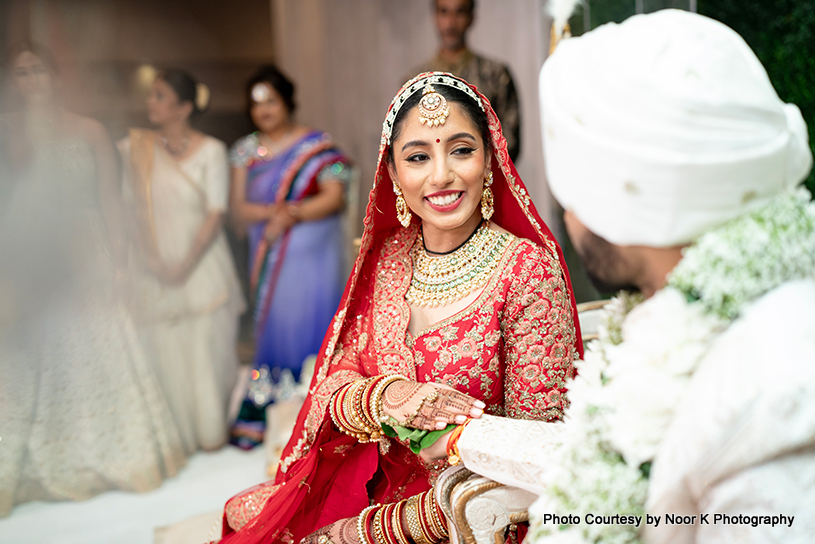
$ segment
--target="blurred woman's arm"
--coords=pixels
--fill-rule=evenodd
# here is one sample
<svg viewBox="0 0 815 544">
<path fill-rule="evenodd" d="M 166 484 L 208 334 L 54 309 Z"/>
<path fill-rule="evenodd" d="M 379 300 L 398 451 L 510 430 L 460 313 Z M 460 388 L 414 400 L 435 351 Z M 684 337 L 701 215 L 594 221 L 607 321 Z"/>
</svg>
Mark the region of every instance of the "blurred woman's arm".
<svg viewBox="0 0 815 544">
<path fill-rule="evenodd" d="M 239 224 L 244 227 L 257 223 L 270 220 L 274 214 L 273 206 L 247 202 L 246 195 L 247 169 L 242 167 L 231 167 L 230 200 L 230 205 L 231 213 L 235 221 Z"/>
<path fill-rule="evenodd" d="M 187 280 L 215 239 L 219 232 L 223 223 L 223 212 L 217 211 L 209 212 L 197 233 L 192 246 L 186 257 L 180 262 L 168 267 L 162 275 L 162 279 L 165 283 L 172 284 L 183 284 Z"/>
<path fill-rule="evenodd" d="M 264 236 L 269 243 L 273 242 L 296 223 L 303 221 L 317 221 L 341 211 L 345 205 L 345 185 L 340 181 L 333 181 L 327 180 L 319 185 L 318 193 L 301 201 L 290 203 L 275 204 L 267 207 L 270 214 Z"/>
<path fill-rule="evenodd" d="M 321 219 L 334 214 L 342 210 L 345 206 L 345 185 L 340 181 L 324 181 L 320 186 L 319 192 L 315 195 L 297 203 L 289 204 L 286 211 L 298 221 L 313 221 Z"/>
</svg>

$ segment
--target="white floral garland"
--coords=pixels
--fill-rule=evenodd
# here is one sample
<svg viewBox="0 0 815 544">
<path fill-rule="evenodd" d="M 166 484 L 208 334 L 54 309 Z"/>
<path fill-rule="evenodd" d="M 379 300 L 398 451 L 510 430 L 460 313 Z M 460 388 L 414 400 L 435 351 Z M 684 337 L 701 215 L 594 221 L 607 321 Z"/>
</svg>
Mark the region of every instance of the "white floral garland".
<svg viewBox="0 0 815 544">
<path fill-rule="evenodd" d="M 566 427 L 562 445 L 547 462 L 553 468 L 545 493 L 530 507 L 531 528 L 528 540 L 534 544 L 638 544 L 640 526 L 624 524 L 588 524 L 583 516 L 645 516 L 649 468 L 676 408 L 702 357 L 747 303 L 787 281 L 815 276 L 815 206 L 806 190 L 800 189 L 779 196 L 766 205 L 700 237 L 684 254 L 665 287 L 645 302 L 639 295 L 620 294 L 606 306 L 606 321 L 599 329 L 599 338 L 588 346 L 583 360 L 576 364 L 578 375 L 568 386 L 571 405 L 565 414 Z M 559 519 L 544 520 L 544 514 L 580 515 L 581 524 L 565 524 Z"/>
</svg>

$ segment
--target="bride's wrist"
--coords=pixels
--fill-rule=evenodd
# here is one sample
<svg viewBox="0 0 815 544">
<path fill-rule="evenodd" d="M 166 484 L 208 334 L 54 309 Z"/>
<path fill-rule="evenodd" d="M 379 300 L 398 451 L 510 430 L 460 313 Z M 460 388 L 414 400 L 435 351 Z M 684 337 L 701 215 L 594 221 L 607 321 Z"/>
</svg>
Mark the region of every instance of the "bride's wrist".
<svg viewBox="0 0 815 544">
<path fill-rule="evenodd" d="M 340 388 L 332 397 L 329 403 L 331 417 L 336 427 L 344 433 L 353 436 L 363 443 L 380 439 L 382 430 L 381 425 L 384 415 L 381 407 L 384 390 L 391 384 L 397 381 L 406 381 L 404 377 L 396 375 L 390 376 L 377 376 L 357 380 Z"/>
</svg>

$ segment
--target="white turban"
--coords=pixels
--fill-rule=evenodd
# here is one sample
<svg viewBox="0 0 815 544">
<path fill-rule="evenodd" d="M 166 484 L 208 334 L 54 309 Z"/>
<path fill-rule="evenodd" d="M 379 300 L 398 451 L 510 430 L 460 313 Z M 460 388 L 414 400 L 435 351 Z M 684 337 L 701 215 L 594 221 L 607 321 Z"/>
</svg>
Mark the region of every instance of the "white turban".
<svg viewBox="0 0 815 544">
<path fill-rule="evenodd" d="M 798 185 L 806 178 L 812 164 L 805 123 L 797 106 L 780 101 L 762 65 L 742 38 L 727 26 L 703 16 L 676 10 L 633 16 L 621 24 L 606 24 L 584 35 L 562 41 L 541 70 L 540 85 L 547 178 L 555 198 L 594 233 L 615 244 L 663 247 L 685 244 L 726 221 L 762 205 L 785 188 Z"/>
</svg>

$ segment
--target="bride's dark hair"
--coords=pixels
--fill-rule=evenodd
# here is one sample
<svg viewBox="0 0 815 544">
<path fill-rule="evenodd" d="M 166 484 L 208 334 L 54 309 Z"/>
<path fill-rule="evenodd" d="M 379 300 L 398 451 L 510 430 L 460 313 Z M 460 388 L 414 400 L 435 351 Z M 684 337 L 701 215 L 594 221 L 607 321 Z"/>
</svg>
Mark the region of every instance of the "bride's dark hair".
<svg viewBox="0 0 815 544">
<path fill-rule="evenodd" d="M 433 88 L 450 103 L 455 103 L 459 105 L 470 120 L 477 128 L 485 146 L 485 151 L 489 152 L 491 148 L 490 130 L 486 114 L 469 95 L 453 87 L 447 85 L 437 84 Z M 391 145 L 388 150 L 388 162 L 394 163 L 393 144 L 400 135 L 408 113 L 418 106 L 423 92 L 417 91 L 405 101 L 394 120 L 391 136 Z"/>
</svg>

